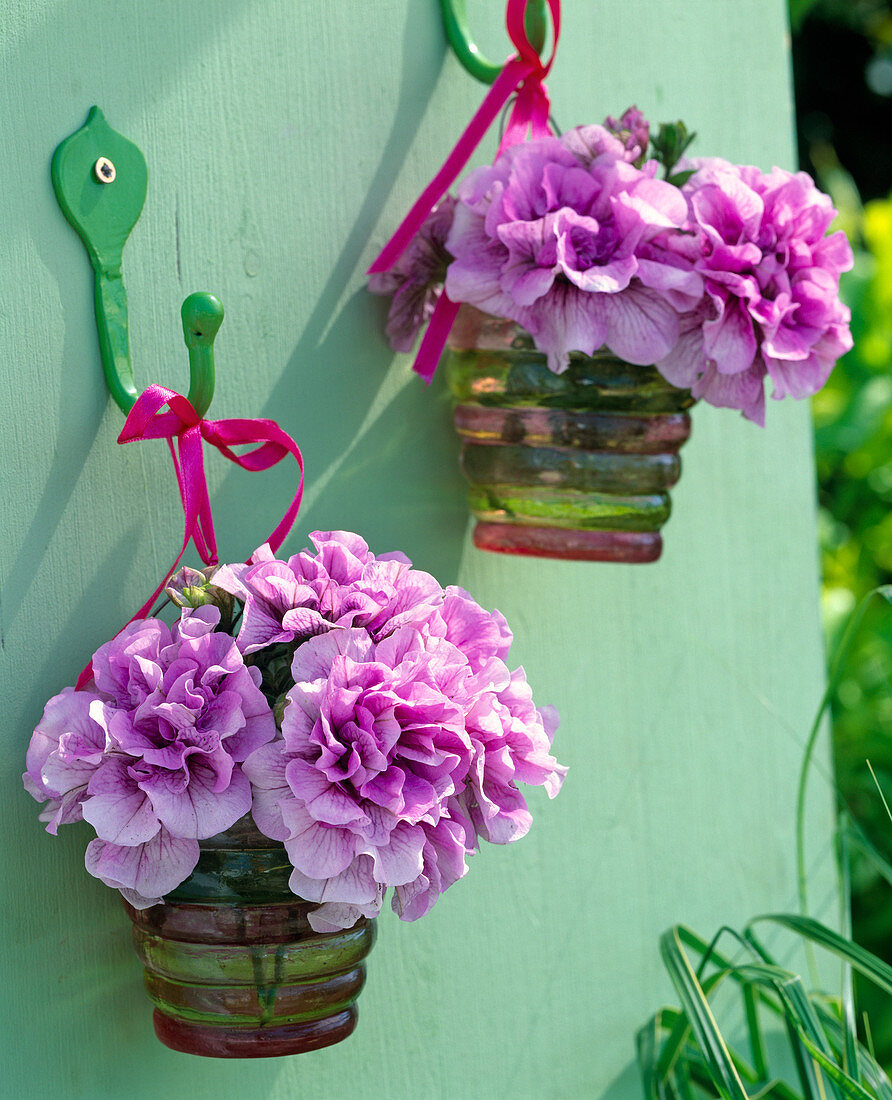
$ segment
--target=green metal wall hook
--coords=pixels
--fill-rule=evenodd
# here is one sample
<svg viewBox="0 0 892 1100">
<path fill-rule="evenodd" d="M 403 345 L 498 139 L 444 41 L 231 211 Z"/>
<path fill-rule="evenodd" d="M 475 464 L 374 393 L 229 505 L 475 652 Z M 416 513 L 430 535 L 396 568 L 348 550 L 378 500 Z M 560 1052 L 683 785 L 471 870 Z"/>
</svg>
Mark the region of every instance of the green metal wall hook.
<svg viewBox="0 0 892 1100">
<path fill-rule="evenodd" d="M 58 145 L 52 160 L 52 180 L 57 199 L 66 217 L 81 238 L 87 250 L 95 274 L 94 293 L 96 320 L 103 368 L 111 396 L 126 415 L 138 397 L 130 359 L 128 310 L 122 272 L 122 250 L 140 215 L 146 197 L 148 174 L 145 159 L 138 147 L 109 126 L 100 108 L 91 108 L 85 125 Z M 223 306 L 212 294 L 199 293 L 188 296 L 182 307 L 184 334 L 190 361 L 189 400 L 201 417 L 207 412 L 214 392 L 214 365 L 213 342 L 223 318 Z"/>
<path fill-rule="evenodd" d="M 487 84 L 492 84 L 501 72 L 504 64 L 496 64 L 486 59 L 472 38 L 467 20 L 464 0 L 440 0 L 447 38 L 462 65 L 476 79 Z M 524 17 L 527 36 L 534 49 L 541 54 L 545 44 L 547 29 L 547 19 L 546 0 L 528 0 Z"/>
</svg>

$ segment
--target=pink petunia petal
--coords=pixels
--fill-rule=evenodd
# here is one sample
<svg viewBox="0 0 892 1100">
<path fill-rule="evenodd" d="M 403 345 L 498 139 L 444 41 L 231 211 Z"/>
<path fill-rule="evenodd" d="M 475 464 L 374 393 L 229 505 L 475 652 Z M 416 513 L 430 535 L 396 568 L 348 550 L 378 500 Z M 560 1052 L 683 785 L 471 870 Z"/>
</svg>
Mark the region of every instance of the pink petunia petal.
<svg viewBox="0 0 892 1100">
<path fill-rule="evenodd" d="M 648 365 L 664 358 L 670 351 L 678 336 L 678 314 L 659 294 L 638 284 L 632 286 L 623 294 L 600 296 L 599 304 L 606 332 L 606 342 L 612 351 L 630 363 Z"/>
<path fill-rule="evenodd" d="M 132 891 L 145 899 L 161 898 L 182 883 L 191 873 L 198 861 L 199 849 L 198 841 L 173 837 L 163 828 L 147 843 L 130 846 L 117 845 L 100 839 L 92 840 L 86 849 L 85 862 L 87 871 L 113 888 Z"/>
<path fill-rule="evenodd" d="M 241 770 L 232 770 L 229 785 L 223 790 L 217 790 L 217 774 L 206 762 L 198 762 L 195 756 L 189 758 L 187 781 L 182 789 L 170 784 L 169 774 L 157 768 L 151 776 L 140 781 L 140 786 L 146 793 L 158 818 L 168 831 L 176 837 L 200 839 L 210 837 L 230 827 L 251 808 L 252 797 L 250 783 Z"/>
<path fill-rule="evenodd" d="M 117 845 L 131 846 L 147 842 L 158 833 L 161 823 L 149 799 L 130 774 L 128 757 L 114 755 L 108 757 L 93 774 L 87 790 L 88 795 L 83 804 L 83 817 L 94 826 L 99 838 Z"/>
<path fill-rule="evenodd" d="M 378 846 L 368 853 L 374 860 L 374 876 L 377 881 L 390 886 L 401 886 L 414 880 L 421 872 L 423 868 L 422 852 L 425 844 L 425 832 L 421 827 L 400 823 L 390 832 L 389 843 L 385 846 Z"/>
<path fill-rule="evenodd" d="M 313 821 L 300 832 L 284 842 L 294 868 L 312 878 L 329 879 L 338 875 L 350 865 L 356 853 L 356 836 L 344 828 L 326 825 Z"/>
<path fill-rule="evenodd" d="M 372 860 L 367 856 L 358 856 L 348 867 L 338 874 L 324 879 L 318 879 L 305 875 L 297 869 L 293 871 L 289 883 L 290 888 L 299 896 L 311 901 L 365 905 L 377 903 L 379 907 L 383 892 L 381 885 L 376 881 L 372 873 Z"/>
<path fill-rule="evenodd" d="M 705 352 L 714 361 L 719 374 L 737 374 L 750 368 L 756 355 L 757 345 L 752 320 L 743 305 L 733 298 L 728 298 L 719 317 L 705 322 L 703 327 Z"/>
</svg>

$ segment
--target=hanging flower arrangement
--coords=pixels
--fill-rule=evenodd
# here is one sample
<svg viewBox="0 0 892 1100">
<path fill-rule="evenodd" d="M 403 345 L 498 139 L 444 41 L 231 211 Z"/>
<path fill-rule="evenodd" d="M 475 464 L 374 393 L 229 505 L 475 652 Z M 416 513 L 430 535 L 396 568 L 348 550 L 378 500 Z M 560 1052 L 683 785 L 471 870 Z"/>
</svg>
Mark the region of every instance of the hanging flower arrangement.
<svg viewBox="0 0 892 1100">
<path fill-rule="evenodd" d="M 166 592 L 183 610 L 172 628 L 157 618 L 137 619 L 92 656 L 92 681 L 82 690 L 67 689 L 49 701 L 29 746 L 25 787 L 41 803 L 48 831 L 84 818 L 97 834 L 87 847 L 86 868 L 140 909 L 159 903 L 189 877 L 199 860 L 199 841 L 228 829 L 250 812 L 262 834 L 284 844 L 290 861 L 292 893 L 318 904 L 309 914 L 310 925 L 321 932 L 352 926 L 360 916 L 376 917 L 389 890 L 400 919 L 413 920 L 427 912 L 446 889 L 464 876 L 481 839 L 502 845 L 525 835 L 532 821 L 518 783 L 543 786 L 553 798 L 565 773 L 549 752 L 558 717 L 554 708 L 535 708 L 523 669 L 508 670 L 511 633 L 499 612 L 487 612 L 459 587 L 445 588 L 398 553 L 374 556 L 360 537 L 343 531 L 312 534 L 315 549 L 278 561 L 266 545 L 246 564 L 180 573 Z"/>
<path fill-rule="evenodd" d="M 118 443 L 166 440 L 185 517 L 181 549 L 159 585 L 124 628 L 95 652 L 75 684 L 50 699 L 29 743 L 23 780 L 50 832 L 83 820 L 95 833 L 86 848 L 86 869 L 123 897 L 160 1040 L 179 1051 L 218 1057 L 254 1057 L 300 1053 L 339 1042 L 352 1032 L 377 916 L 388 897 L 402 920 L 421 918 L 464 874 L 481 840 L 503 845 L 525 836 L 532 821 L 521 787 L 541 786 L 554 798 L 566 774 L 549 750 L 558 719 L 553 707 L 536 708 L 523 669 L 506 665 L 513 636 L 501 614 L 482 609 L 461 587 L 445 587 L 399 552 L 374 555 L 360 536 L 343 531 L 313 533 L 313 550 L 275 557 L 299 513 L 305 470 L 297 443 L 274 420 L 247 418 L 211 420 L 206 415 L 214 391 L 214 340 L 224 317 L 221 302 L 204 292 L 188 296 L 181 312 L 191 371 L 188 397 L 156 383 L 137 394 L 125 355 L 107 356 L 104 365 L 111 394 L 127 416 Z M 97 264 L 97 318 L 101 335 L 118 323 L 118 344 L 100 340 L 101 348 L 126 346 L 126 299 L 99 260 L 110 248 L 119 252 L 142 207 L 148 174 L 141 152 L 93 110 L 85 125 L 57 148 L 52 168 L 59 202 Z M 205 469 L 205 444 L 247 472 L 262 472 L 291 456 L 299 469 L 294 494 L 279 523 L 246 563 L 220 564 Z M 113 155 L 120 168 L 108 181 L 95 173 L 97 146 Z M 190 542 L 206 568 L 179 567 Z M 169 603 L 180 613 L 160 618 Z"/>
<path fill-rule="evenodd" d="M 464 874 L 481 840 L 501 845 L 523 838 L 532 823 L 522 786 L 541 786 L 554 798 L 566 773 L 549 751 L 558 718 L 554 707 L 536 708 L 523 669 L 506 665 L 512 637 L 503 615 L 482 609 L 461 587 L 444 587 L 398 552 L 376 557 L 358 535 L 338 531 L 313 533 L 314 547 L 280 561 L 265 544 L 247 563 L 178 572 L 165 591 L 181 613 L 171 627 L 157 617 L 136 619 L 95 652 L 82 690 L 67 688 L 49 701 L 29 745 L 24 786 L 41 804 L 47 831 L 84 819 L 96 833 L 86 849 L 86 870 L 122 894 L 134 923 L 160 1039 L 177 1050 L 227 1057 L 295 1053 L 338 1041 L 351 1032 L 376 918 L 388 894 L 401 920 L 421 918 Z M 244 961 L 210 978 L 196 944 L 212 946 L 223 938 L 228 958 Z M 214 1000 L 206 988 L 209 980 L 226 991 Z"/>
<path fill-rule="evenodd" d="M 681 122 L 661 126 L 656 134 L 635 106 L 618 118 L 553 134 L 544 80 L 555 57 L 543 63 L 524 32 L 525 0 L 508 0 L 507 26 L 518 53 L 505 69 L 444 165 L 370 268 L 372 292 L 392 296 L 386 329 L 393 350 L 409 352 L 424 329 L 413 369 L 429 382 L 448 343 L 446 365 L 477 526 L 473 540 L 483 549 L 593 560 L 652 561 L 661 554 L 660 528 L 670 514 L 668 490 L 680 474 L 678 451 L 691 431 L 687 408 L 696 401 L 739 410 L 748 420 L 765 425 L 767 385 L 774 399 L 807 397 L 822 388 L 836 360 L 852 346 L 849 311 L 839 298 L 839 275 L 852 266 L 852 254 L 843 232 L 829 232 L 836 211 L 806 174 L 736 165 L 718 158 L 690 159 L 686 152 L 693 136 Z M 452 195 L 446 194 L 486 127 L 515 88 L 518 94 L 494 164 L 471 171 Z M 549 0 L 556 49 L 560 31 L 560 2 Z"/>
<path fill-rule="evenodd" d="M 843 231 L 827 233 L 837 213 L 807 174 L 743 167 L 716 158 L 676 160 L 682 126 L 663 127 L 655 142 L 650 142 L 648 121 L 633 107 L 620 118 L 507 147 L 493 165 L 474 170 L 430 215 L 391 272 L 371 275 L 371 291 L 393 296 L 386 330 L 394 350 L 409 351 L 440 295 L 523 326 L 555 375 L 566 371 L 572 352 L 590 356 L 603 346 L 632 365 L 655 365 L 666 380 L 710 404 L 737 409 L 756 424 L 765 424 L 765 383 L 770 381 L 774 398 L 811 396 L 823 386 L 836 360 L 852 346 L 848 309 L 839 298 L 839 275 L 852 267 L 852 253 Z"/>
</svg>

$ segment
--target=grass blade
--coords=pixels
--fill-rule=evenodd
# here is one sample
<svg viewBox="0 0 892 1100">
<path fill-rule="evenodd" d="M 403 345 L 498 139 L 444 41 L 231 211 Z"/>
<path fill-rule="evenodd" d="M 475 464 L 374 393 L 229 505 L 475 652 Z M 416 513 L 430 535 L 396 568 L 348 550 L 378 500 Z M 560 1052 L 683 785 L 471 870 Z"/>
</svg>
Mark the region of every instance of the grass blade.
<svg viewBox="0 0 892 1100">
<path fill-rule="evenodd" d="M 843 1067 L 860 1084 L 860 1069 L 857 1054 L 856 1016 L 854 998 L 854 985 L 851 964 L 843 958 L 841 980 L 842 986 L 841 1001 L 842 1005 L 844 1042 L 843 1051 Z M 842 893 L 841 901 L 843 930 L 848 938 L 851 939 L 851 881 L 850 876 L 849 831 L 847 827 L 848 813 L 842 813 L 838 833 L 839 853 Z"/>
<path fill-rule="evenodd" d="M 741 935 L 725 928 L 708 942 L 680 924 L 665 932 L 660 941 L 661 956 L 680 999 L 681 1007 L 664 1008 L 637 1033 L 636 1042 L 646 1100 L 722 1100 L 892 1100 L 892 1083 L 868 1050 L 858 1042 L 854 1021 L 854 1004 L 846 989 L 854 969 L 888 993 L 892 993 L 892 968 L 841 934 L 812 919 L 795 914 L 767 914 L 750 921 Z M 756 937 L 753 926 L 766 922 L 789 930 L 811 947 L 822 947 L 843 960 L 844 988 L 841 1000 L 807 992 L 801 976 L 775 963 Z M 709 1002 L 719 985 L 730 979 L 740 989 L 752 1064 L 725 1042 Z M 779 1018 L 784 1024 L 796 1074 L 790 1084 L 772 1075 L 767 1045 L 763 1031 L 763 1019 Z M 717 949 L 720 938 L 730 934 L 744 949 L 736 962 Z"/>
<path fill-rule="evenodd" d="M 642 1083 L 645 1100 L 659 1100 L 661 1094 L 657 1087 L 656 1078 L 657 1052 L 659 1048 L 659 1037 L 661 1030 L 661 1010 L 636 1032 L 636 1044 L 637 1060 Z"/>
<path fill-rule="evenodd" d="M 799 976 L 794 976 L 785 982 L 781 992 L 790 1007 L 787 1019 L 797 1033 L 797 1037 L 804 1044 L 806 1055 L 815 1060 L 814 1051 L 819 1051 L 823 1059 L 817 1059 L 819 1065 L 824 1066 L 824 1061 L 836 1066 L 835 1053 L 822 1027 L 814 1007 Z M 842 1100 L 846 1095 L 834 1077 L 830 1074 L 833 1091 Z"/>
<path fill-rule="evenodd" d="M 656 1067 L 656 1073 L 661 1078 L 665 1078 L 670 1074 L 675 1063 L 682 1051 L 690 1033 L 690 1025 L 683 1012 L 679 1012 L 668 1037 L 664 1043 L 659 1056 Z"/>
<path fill-rule="evenodd" d="M 739 1077 L 704 994 L 682 946 L 677 928 L 672 928 L 661 937 L 660 948 L 664 963 L 678 994 L 694 1035 L 705 1058 L 716 1085 L 723 1100 L 748 1100 L 746 1091 Z"/>
<path fill-rule="evenodd" d="M 760 1078 L 767 1079 L 769 1074 L 759 1018 L 758 1008 L 760 999 L 758 987 L 754 983 L 748 982 L 743 985 L 743 994 L 746 1023 L 754 1069 Z"/>
<path fill-rule="evenodd" d="M 804 1047 L 833 1083 L 838 1093 L 848 1100 L 874 1100 L 874 1096 L 852 1078 L 800 1030 L 799 1037 Z"/>
<path fill-rule="evenodd" d="M 879 1100 L 892 1100 L 892 1085 L 885 1071 L 877 1062 L 869 1045 L 865 1046 L 860 1044 L 856 1046 L 860 1078 L 866 1086 L 874 1090 Z M 835 1049 L 843 1049 L 843 1025 L 835 1013 L 819 1002 L 815 1008 L 821 1018 L 822 1026 Z"/>
<path fill-rule="evenodd" d="M 824 714 L 838 685 L 848 651 L 873 597 L 879 595 L 892 604 L 892 585 L 883 585 L 874 589 L 865 596 L 849 620 L 832 661 L 827 686 L 819 705 L 808 736 L 799 775 L 796 805 L 796 848 L 797 880 L 800 912 L 804 916 L 807 912 L 807 878 L 805 848 L 805 809 L 807 782 L 811 762 Z"/>
<path fill-rule="evenodd" d="M 754 918 L 747 926 L 761 922 L 771 922 L 787 928 L 797 933 L 804 938 L 828 950 L 849 962 L 852 966 L 885 992 L 892 994 L 892 968 L 870 952 L 811 918 L 790 914 L 771 914 Z"/>
</svg>

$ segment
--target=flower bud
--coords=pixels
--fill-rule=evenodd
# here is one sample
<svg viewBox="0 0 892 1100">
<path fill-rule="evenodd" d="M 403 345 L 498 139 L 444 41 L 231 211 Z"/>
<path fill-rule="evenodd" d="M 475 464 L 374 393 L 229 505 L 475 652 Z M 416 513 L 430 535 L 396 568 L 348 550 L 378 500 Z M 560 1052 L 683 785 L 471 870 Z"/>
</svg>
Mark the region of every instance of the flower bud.
<svg viewBox="0 0 892 1100">
<path fill-rule="evenodd" d="M 623 142 L 629 155 L 628 159 L 639 166 L 644 159 L 647 151 L 649 140 L 649 122 L 638 108 L 633 106 L 628 108 L 618 120 L 611 116 L 606 117 L 604 125 L 607 129 Z"/>
<path fill-rule="evenodd" d="M 175 606 L 195 608 L 205 605 L 214 605 L 221 609 L 221 627 L 225 630 L 231 618 L 233 607 L 233 596 L 209 582 L 218 567 L 212 566 L 200 571 L 185 565 L 171 578 L 164 592 Z"/>
</svg>

